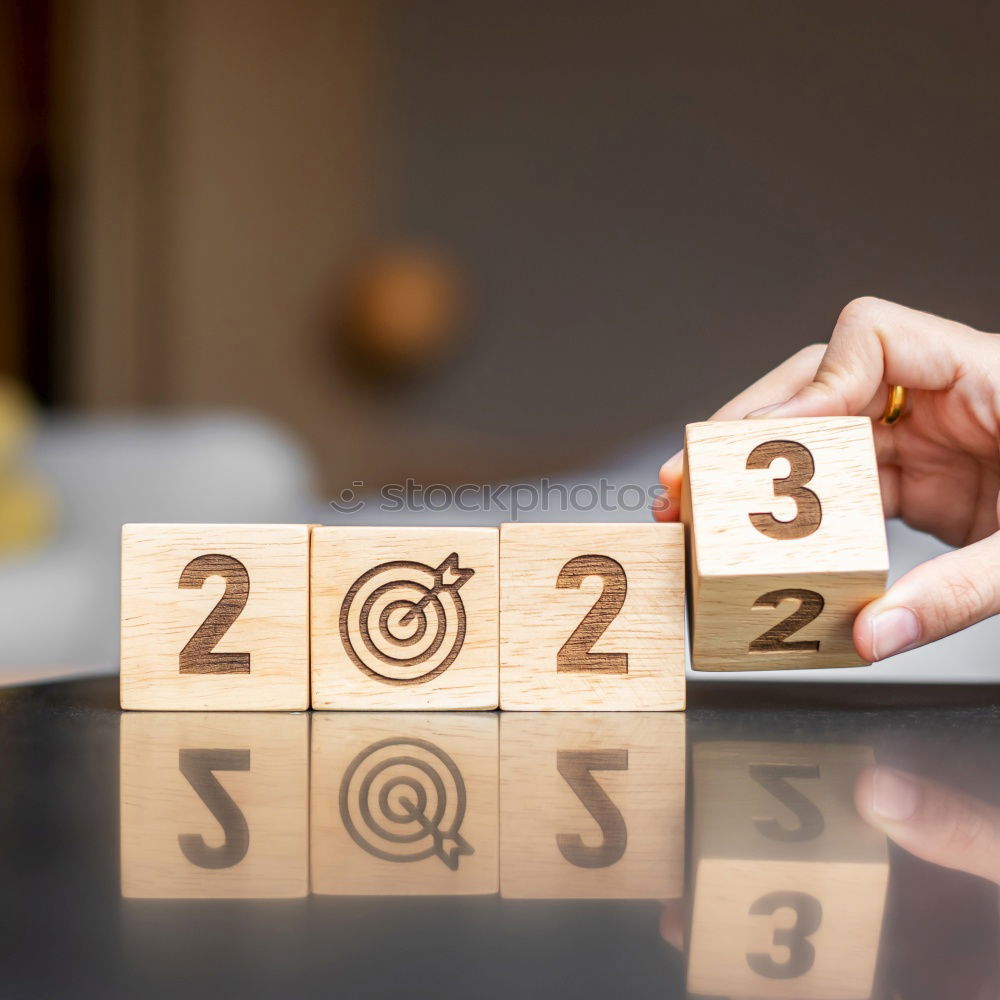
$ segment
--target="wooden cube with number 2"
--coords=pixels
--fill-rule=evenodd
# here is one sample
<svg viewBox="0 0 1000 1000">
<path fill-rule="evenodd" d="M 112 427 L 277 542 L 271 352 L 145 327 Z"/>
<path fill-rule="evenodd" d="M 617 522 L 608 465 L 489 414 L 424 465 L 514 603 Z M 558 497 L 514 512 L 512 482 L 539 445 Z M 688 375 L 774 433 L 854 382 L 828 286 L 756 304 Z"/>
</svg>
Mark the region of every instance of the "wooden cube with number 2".
<svg viewBox="0 0 1000 1000">
<path fill-rule="evenodd" d="M 853 622 L 858 610 L 885 591 L 888 555 L 871 421 L 866 418 L 812 418 L 787 420 L 760 419 L 690 424 L 686 431 L 682 518 L 689 532 L 692 622 L 691 659 L 694 670 L 761 670 L 863 665 L 852 641 Z"/>
<path fill-rule="evenodd" d="M 571 711 L 589 710 L 646 711 L 682 710 L 685 706 L 684 619 L 685 590 L 683 530 L 676 524 L 503 524 L 501 530 L 500 695 L 501 709 Z"/>
</svg>

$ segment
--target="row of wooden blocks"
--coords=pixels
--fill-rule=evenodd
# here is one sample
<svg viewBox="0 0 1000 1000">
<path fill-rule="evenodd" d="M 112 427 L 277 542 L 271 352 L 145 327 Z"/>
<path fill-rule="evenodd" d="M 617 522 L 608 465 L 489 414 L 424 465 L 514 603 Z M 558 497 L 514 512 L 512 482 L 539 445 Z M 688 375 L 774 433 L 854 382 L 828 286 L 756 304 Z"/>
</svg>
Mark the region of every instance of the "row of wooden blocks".
<svg viewBox="0 0 1000 1000">
<path fill-rule="evenodd" d="M 867 997 L 873 984 L 888 876 L 886 838 L 860 820 L 853 803 L 855 781 L 875 761 L 868 746 L 772 742 L 696 742 L 692 749 L 692 794 L 687 794 L 685 717 L 660 713 L 492 714 L 351 713 L 339 716 L 235 713 L 128 714 L 121 722 L 121 893 L 128 898 L 286 898 L 307 896 L 461 896 L 499 893 L 507 899 L 689 899 L 688 986 L 693 993 L 745 997 Z M 685 799 L 693 803 L 690 880 L 685 887 Z"/>
<path fill-rule="evenodd" d="M 439 709 L 582 710 L 680 710 L 685 706 L 685 611 L 690 595 L 692 667 L 707 670 L 761 670 L 859 665 L 852 641 L 852 618 L 885 588 L 888 556 L 870 420 L 860 418 L 704 423 L 687 427 L 683 524 L 505 524 L 501 528 L 327 527 L 308 525 L 125 525 L 122 540 L 122 708 L 172 710 Z"/>
</svg>

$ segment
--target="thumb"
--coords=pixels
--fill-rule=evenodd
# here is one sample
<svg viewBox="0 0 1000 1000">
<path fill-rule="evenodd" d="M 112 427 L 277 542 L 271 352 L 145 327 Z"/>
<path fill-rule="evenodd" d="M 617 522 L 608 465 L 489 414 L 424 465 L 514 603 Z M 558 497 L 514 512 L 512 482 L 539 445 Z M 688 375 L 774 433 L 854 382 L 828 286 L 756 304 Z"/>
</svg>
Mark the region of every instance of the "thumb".
<svg viewBox="0 0 1000 1000">
<path fill-rule="evenodd" d="M 896 769 L 880 766 L 867 769 L 858 777 L 855 787 L 855 804 L 862 818 L 871 825 L 881 830 L 907 852 L 930 862 L 1000 882 L 1000 810 L 993 806 L 973 799 L 966 794 Z"/>
<path fill-rule="evenodd" d="M 881 660 L 900 652 L 920 646 L 956 632 L 1000 612 L 1000 533 L 995 533 L 982 540 L 930 560 L 905 574 L 885 594 L 862 609 L 854 622 L 854 642 L 859 654 L 869 661 Z"/>
</svg>

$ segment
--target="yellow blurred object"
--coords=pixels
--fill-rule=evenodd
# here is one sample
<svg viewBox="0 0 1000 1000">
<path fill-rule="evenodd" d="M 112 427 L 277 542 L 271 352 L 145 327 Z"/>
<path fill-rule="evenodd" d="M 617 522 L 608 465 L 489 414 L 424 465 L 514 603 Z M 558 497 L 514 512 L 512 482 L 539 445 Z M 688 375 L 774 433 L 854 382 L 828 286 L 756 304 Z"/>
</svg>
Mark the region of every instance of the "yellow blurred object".
<svg viewBox="0 0 1000 1000">
<path fill-rule="evenodd" d="M 36 423 L 36 409 L 30 393 L 20 383 L 0 375 L 0 469 L 7 468 L 15 457 L 20 453 Z"/>
<path fill-rule="evenodd" d="M 0 377 L 0 557 L 38 547 L 51 536 L 55 521 L 55 500 L 43 483 L 21 468 L 21 455 L 37 420 L 36 407 L 28 389 L 10 378 Z"/>
<path fill-rule="evenodd" d="M 0 557 L 38 547 L 49 538 L 54 528 L 55 516 L 55 507 L 52 496 L 42 483 L 23 474 L 19 477 L 0 480 Z"/>
</svg>

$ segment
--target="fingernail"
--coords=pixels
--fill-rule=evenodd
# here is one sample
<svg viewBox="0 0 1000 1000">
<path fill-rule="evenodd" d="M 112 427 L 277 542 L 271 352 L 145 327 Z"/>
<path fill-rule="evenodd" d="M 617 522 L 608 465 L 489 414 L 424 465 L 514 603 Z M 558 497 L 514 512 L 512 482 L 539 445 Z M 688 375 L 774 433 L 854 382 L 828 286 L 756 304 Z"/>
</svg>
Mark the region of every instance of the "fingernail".
<svg viewBox="0 0 1000 1000">
<path fill-rule="evenodd" d="M 662 468 L 665 468 L 673 465 L 677 463 L 682 459 L 683 453 L 683 449 L 679 450 L 664 462 Z"/>
<path fill-rule="evenodd" d="M 759 417 L 774 413 L 784 406 L 790 400 L 785 400 L 754 410 L 747 414 L 748 419 L 749 418 Z"/>
<path fill-rule="evenodd" d="M 916 643 L 920 635 L 920 624 L 916 616 L 909 608 L 897 607 L 878 613 L 871 618 L 870 625 L 872 636 L 872 651 L 875 660 L 881 660 L 900 652 Z"/>
<path fill-rule="evenodd" d="M 920 790 L 918 784 L 908 776 L 892 770 L 880 767 L 876 769 L 873 778 L 872 808 L 874 813 L 883 819 L 895 822 L 901 822 L 910 819 L 916 812 L 920 799 Z"/>
</svg>

